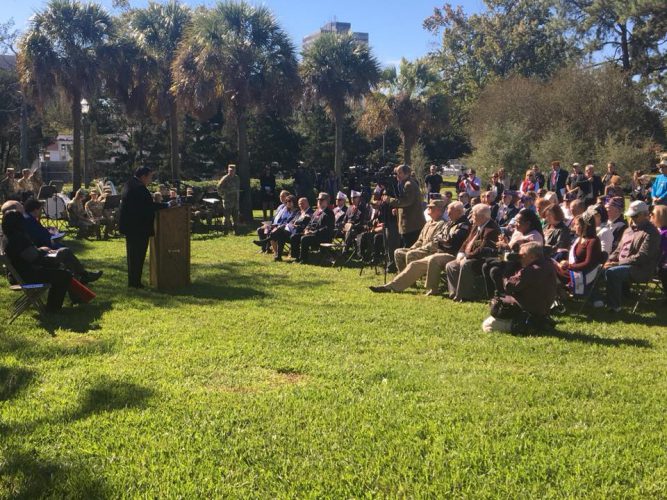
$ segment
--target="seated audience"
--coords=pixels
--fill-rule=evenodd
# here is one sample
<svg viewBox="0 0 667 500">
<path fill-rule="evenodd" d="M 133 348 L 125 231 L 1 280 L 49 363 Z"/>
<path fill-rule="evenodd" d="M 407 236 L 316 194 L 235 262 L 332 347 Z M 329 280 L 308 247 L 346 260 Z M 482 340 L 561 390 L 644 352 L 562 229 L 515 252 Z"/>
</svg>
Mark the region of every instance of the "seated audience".
<svg viewBox="0 0 667 500">
<path fill-rule="evenodd" d="M 474 277 L 480 275 L 484 257 L 491 251 L 495 251 L 498 238 L 500 234 L 500 230 L 497 224 L 491 218 L 490 208 L 486 205 L 476 205 L 472 210 L 472 220 L 473 226 L 469 235 L 459 251 L 455 259 L 446 265 L 448 288 L 450 298 L 461 301 L 470 299 L 474 297 Z"/>
<path fill-rule="evenodd" d="M 628 225 L 623 215 L 624 207 L 624 201 L 623 197 L 613 197 L 608 200 L 605 206 L 607 211 L 608 220 L 606 224 L 613 235 L 612 246 L 612 252 L 616 249 L 625 230 L 627 229 Z"/>
<path fill-rule="evenodd" d="M 333 210 L 334 216 L 334 225 L 335 237 L 344 237 L 343 230 L 344 223 L 344 219 L 346 212 L 348 208 L 346 203 L 347 201 L 347 195 L 341 191 L 339 191 L 336 196 L 336 205 Z"/>
<path fill-rule="evenodd" d="M 601 264 L 605 263 L 606 255 L 602 252 L 600 240 L 597 236 L 594 220 L 588 213 L 574 218 L 575 238 L 567 260 L 560 261 L 558 269 L 559 275 L 564 282 L 568 284 L 573 293 L 577 295 L 582 295 L 595 278 Z"/>
<path fill-rule="evenodd" d="M 56 254 L 60 263 L 80 281 L 85 284 L 94 282 L 101 277 L 103 271 L 97 271 L 93 272 L 87 271 L 83 265 L 70 249 L 62 245 L 56 240 L 52 239 L 52 233 L 40 223 L 43 204 L 41 201 L 31 198 L 25 202 L 24 223 L 24 231 L 31 241 L 38 249 Z"/>
<path fill-rule="evenodd" d="M 282 261 L 282 250 L 286 242 L 289 241 L 291 234 L 287 228 L 296 218 L 299 214 L 299 210 L 297 206 L 296 197 L 292 195 L 288 195 L 285 200 L 283 209 L 276 213 L 273 223 L 267 236 L 268 241 L 274 257 L 274 261 Z"/>
<path fill-rule="evenodd" d="M 658 266 L 658 275 L 662 283 L 664 296 L 667 297 L 667 205 L 660 205 L 653 208 L 652 221 L 660 233 L 660 242 L 661 254 Z"/>
<path fill-rule="evenodd" d="M 511 321 L 510 331 L 517 332 L 536 330 L 540 331 L 546 327 L 550 327 L 549 317 L 550 309 L 556 298 L 558 282 L 553 261 L 544 256 L 542 245 L 536 242 L 522 244 L 519 250 L 520 267 L 515 273 L 503 280 L 506 293 L 502 298 L 496 299 L 503 305 L 503 314 L 502 319 Z M 503 328 L 494 328 L 494 324 L 501 324 L 495 320 L 484 324 L 485 332 Z"/>
<path fill-rule="evenodd" d="M 428 205 L 431 215 L 431 220 L 424 224 L 417 239 L 412 246 L 405 248 L 399 248 L 394 251 L 394 259 L 398 273 L 402 272 L 411 261 L 418 260 L 436 252 L 437 247 L 434 241 L 434 237 L 442 228 L 446 224 L 441 219 L 441 214 L 444 208 L 444 202 L 441 200 L 434 200 Z M 439 216 L 437 220 L 433 220 L 432 214 L 434 209 L 435 206 Z"/>
<path fill-rule="evenodd" d="M 290 195 L 289 191 L 282 190 L 279 195 L 280 205 L 277 207 L 271 223 L 265 223 L 257 229 L 257 240 L 253 241 L 253 243 L 261 247 L 261 253 L 268 253 L 270 246 L 270 235 L 273 228 L 277 226 L 285 215 L 286 209 L 287 211 L 286 201 Z M 292 210 L 296 208 L 293 203 Z"/>
<path fill-rule="evenodd" d="M 329 206 L 329 195 L 324 192 L 320 192 L 317 199 L 318 208 L 313 214 L 309 223 L 305 229 L 302 236 L 298 239 L 292 238 L 291 243 L 291 250 L 296 262 L 304 264 L 307 263 L 310 250 L 318 249 L 321 243 L 326 243 L 331 242 L 333 238 L 334 220 L 333 212 Z"/>
<path fill-rule="evenodd" d="M 67 213 L 70 224 L 79 229 L 78 236 L 85 235 L 95 232 L 100 240 L 100 226 L 93 221 L 88 215 L 85 210 L 84 201 L 86 194 L 83 189 L 79 189 L 75 194 L 74 198 L 67 204 Z"/>
<path fill-rule="evenodd" d="M 617 312 L 621 310 L 623 287 L 632 282 L 646 282 L 654 276 L 661 252 L 660 248 L 661 238 L 657 228 L 649 221 L 649 207 L 644 201 L 633 201 L 624 215 L 631 219 L 631 223 L 624 233 L 617 248 L 610 256 L 604 267 L 604 275 L 607 286 L 607 306 L 611 312 Z M 604 306 L 600 301 L 596 301 L 594 305 L 598 307 Z"/>
<path fill-rule="evenodd" d="M 569 229 L 565 224 L 563 211 L 559 205 L 551 205 L 545 209 L 544 214 L 546 224 L 544 230 L 545 246 L 551 247 L 552 257 L 557 261 L 563 260 L 568 253 L 571 246 L 572 239 L 572 235 Z"/>
<path fill-rule="evenodd" d="M 299 211 L 296 216 L 281 229 L 272 233 L 271 234 L 272 247 L 275 248 L 274 253 L 274 260 L 278 261 L 282 260 L 284 245 L 288 242 L 290 242 L 291 257 L 295 258 L 298 256 L 295 249 L 298 248 L 298 244 L 307 226 L 309 225 L 313 212 L 306 197 L 303 197 L 298 200 L 298 207 Z"/>
<path fill-rule="evenodd" d="M 417 260 L 412 260 L 390 283 L 380 286 L 370 286 L 371 291 L 378 293 L 393 291 L 400 292 L 415 284 L 422 277 L 427 276 L 426 289 L 426 295 L 437 295 L 440 285 L 440 276 L 447 263 L 454 259 L 467 236 L 470 228 L 469 222 L 465 217 L 462 202 L 452 202 L 447 208 L 449 215 L 449 221 L 437 232 L 433 236 L 436 248 L 435 253 Z M 433 201 L 429 205 L 432 216 L 437 216 L 443 207 Z"/>
<path fill-rule="evenodd" d="M 99 227 L 104 225 L 104 239 L 108 239 L 110 231 L 113 225 L 113 221 L 105 214 L 104 205 L 105 205 L 104 200 L 101 199 L 97 190 L 92 190 L 90 193 L 90 200 L 85 205 L 85 211 L 90 219 Z M 100 238 L 100 230 L 97 234 L 98 238 Z"/>
<path fill-rule="evenodd" d="M 518 205 L 519 198 L 516 192 L 507 190 L 503 194 L 503 200 L 499 207 L 496 221 L 500 227 L 506 227 L 512 221 L 519 211 Z"/>
<path fill-rule="evenodd" d="M 52 312 L 59 311 L 62 307 L 65 295 L 69 288 L 72 277 L 70 272 L 60 268 L 60 261 L 54 256 L 55 251 L 36 248 L 24 230 L 24 222 L 23 217 L 19 212 L 11 210 L 4 215 L 2 222 L 3 237 L 1 242 L 3 251 L 22 280 L 27 284 L 38 283 L 46 283 L 50 284 L 46 306 L 47 311 Z"/>
<path fill-rule="evenodd" d="M 368 206 L 362 199 L 360 192 L 352 190 L 350 195 L 351 203 L 347 209 L 343 217 L 343 225 L 342 229 L 344 238 L 344 248 L 343 252 L 346 254 L 352 251 L 356 245 L 356 239 L 366 228 L 367 223 L 370 219 L 370 211 Z"/>
<path fill-rule="evenodd" d="M 481 202 L 487 205 L 491 208 L 491 218 L 496 221 L 498 214 L 499 210 L 499 206 L 496 202 L 496 196 L 495 192 L 491 191 L 484 191 L 481 196 Z"/>
<path fill-rule="evenodd" d="M 544 239 L 540 220 L 535 213 L 523 208 L 515 219 L 515 229 L 510 238 L 500 232 L 496 246 L 497 250 L 517 253 L 522 245 L 529 242 L 536 242 L 543 246 Z M 514 273 L 517 269 L 518 263 L 495 258 L 486 260 L 483 264 L 481 269 L 486 283 L 488 293 L 502 294 L 504 292 L 503 285 L 503 278 Z"/>
</svg>

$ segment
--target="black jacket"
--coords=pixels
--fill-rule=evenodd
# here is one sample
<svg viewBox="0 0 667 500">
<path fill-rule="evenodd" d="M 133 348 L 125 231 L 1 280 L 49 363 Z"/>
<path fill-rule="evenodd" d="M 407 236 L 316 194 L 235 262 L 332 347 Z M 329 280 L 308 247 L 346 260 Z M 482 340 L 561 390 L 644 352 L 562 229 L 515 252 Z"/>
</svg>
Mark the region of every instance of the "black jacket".
<svg viewBox="0 0 667 500">
<path fill-rule="evenodd" d="M 549 174 L 547 181 L 547 188 L 548 190 L 556 193 L 560 202 L 563 197 L 560 191 L 566 188 L 567 181 L 568 177 L 568 173 L 562 169 L 558 169 L 556 176 L 556 181 L 554 184 L 554 174 L 553 170 Z"/>
<path fill-rule="evenodd" d="M 334 216 L 332 210 L 328 207 L 324 210 L 317 210 L 313 215 L 307 228 L 312 233 L 316 235 L 321 242 L 332 241 L 334 226 Z"/>
<path fill-rule="evenodd" d="M 154 217 L 155 211 L 161 208 L 165 208 L 168 205 L 162 204 L 154 203 L 151 194 L 141 181 L 133 176 L 123 187 L 121 195 L 121 202 L 119 212 L 119 229 L 121 233 L 127 236 L 139 236 L 148 237 L 154 235 Z"/>
</svg>

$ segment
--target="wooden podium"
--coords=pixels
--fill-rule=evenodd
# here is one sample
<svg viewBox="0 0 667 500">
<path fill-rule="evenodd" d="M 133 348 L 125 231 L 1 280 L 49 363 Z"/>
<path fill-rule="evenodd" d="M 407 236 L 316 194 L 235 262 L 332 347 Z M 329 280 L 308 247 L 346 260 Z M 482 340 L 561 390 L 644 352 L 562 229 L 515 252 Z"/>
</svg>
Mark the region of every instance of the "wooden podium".
<svg viewBox="0 0 667 500">
<path fill-rule="evenodd" d="M 190 237 L 190 205 L 158 210 L 155 215 L 155 234 L 150 243 L 150 278 L 151 286 L 161 290 L 167 290 L 179 288 L 190 285 L 190 256 L 191 252 Z"/>
</svg>

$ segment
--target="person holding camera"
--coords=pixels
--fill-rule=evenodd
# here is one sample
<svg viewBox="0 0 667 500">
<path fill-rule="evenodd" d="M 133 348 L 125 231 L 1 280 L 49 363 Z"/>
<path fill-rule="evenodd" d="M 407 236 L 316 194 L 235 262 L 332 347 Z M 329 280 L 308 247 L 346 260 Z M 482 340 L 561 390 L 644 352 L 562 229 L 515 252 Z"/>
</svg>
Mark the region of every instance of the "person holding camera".
<svg viewBox="0 0 667 500">
<path fill-rule="evenodd" d="M 407 165 L 403 164 L 395 168 L 396 177 L 398 182 L 398 190 L 397 197 L 391 197 L 385 194 L 383 199 L 387 202 L 390 208 L 397 209 L 399 234 L 401 241 L 401 246 L 405 248 L 412 246 L 417 240 L 425 221 L 421 203 L 422 197 L 420 189 L 416 180 L 411 177 L 412 169 Z"/>
<path fill-rule="evenodd" d="M 496 246 L 499 251 L 518 252 L 523 244 L 530 242 L 536 242 L 542 245 L 544 244 L 544 238 L 539 217 L 533 211 L 522 209 L 517 216 L 515 220 L 515 229 L 510 238 L 501 233 L 498 239 Z M 486 260 L 482 266 L 482 274 L 484 277 L 489 294 L 494 293 L 499 296 L 504 292 L 503 283 L 503 277 L 512 274 L 516 269 L 518 262 L 511 259 L 510 255 L 508 260 L 498 259 Z"/>
</svg>

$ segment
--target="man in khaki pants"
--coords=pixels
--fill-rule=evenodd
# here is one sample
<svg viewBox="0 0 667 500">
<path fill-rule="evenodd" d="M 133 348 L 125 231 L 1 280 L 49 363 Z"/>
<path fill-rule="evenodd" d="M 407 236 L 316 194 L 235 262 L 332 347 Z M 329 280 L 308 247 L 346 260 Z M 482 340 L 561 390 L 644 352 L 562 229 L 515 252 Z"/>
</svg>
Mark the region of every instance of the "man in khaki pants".
<svg viewBox="0 0 667 500">
<path fill-rule="evenodd" d="M 453 260 L 460 247 L 467 236 L 470 229 L 470 225 L 464 214 L 463 204 L 459 202 L 453 202 L 448 207 L 449 222 L 442 226 L 438 232 L 433 235 L 433 246 L 435 252 L 422 258 L 410 261 L 404 269 L 389 284 L 382 286 L 370 286 L 371 291 L 378 293 L 394 291 L 398 292 L 403 291 L 412 285 L 423 276 L 427 275 L 427 295 L 437 294 L 439 286 L 441 271 L 449 261 Z M 429 205 L 432 217 L 442 216 L 442 210 L 440 200 L 433 200 Z"/>
<path fill-rule="evenodd" d="M 412 246 L 405 248 L 399 248 L 394 251 L 394 259 L 399 273 L 403 271 L 410 262 L 421 259 L 436 252 L 437 248 L 434 241 L 435 235 L 441 231 L 445 224 L 442 218 L 445 207 L 443 200 L 433 200 L 427 205 L 431 219 L 422 228 L 417 239 Z"/>
</svg>

